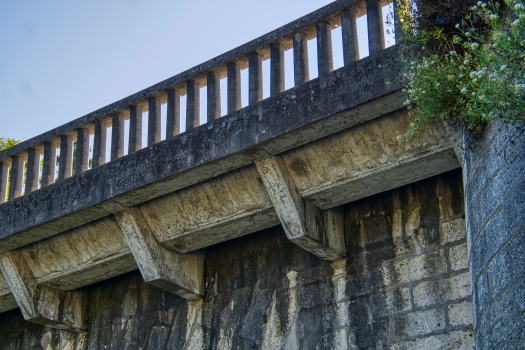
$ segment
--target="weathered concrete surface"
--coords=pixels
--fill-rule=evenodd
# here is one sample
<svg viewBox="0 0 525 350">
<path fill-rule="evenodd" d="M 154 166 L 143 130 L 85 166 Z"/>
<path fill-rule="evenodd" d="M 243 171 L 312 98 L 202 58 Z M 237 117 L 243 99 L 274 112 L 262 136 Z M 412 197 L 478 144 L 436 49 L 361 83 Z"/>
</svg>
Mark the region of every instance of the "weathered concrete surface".
<svg viewBox="0 0 525 350">
<path fill-rule="evenodd" d="M 145 282 L 183 297 L 189 300 L 198 300 L 203 296 L 204 292 L 204 256 L 203 252 L 186 254 L 181 254 L 168 249 L 160 245 L 157 241 L 154 233 L 149 226 L 140 210 L 135 208 L 131 208 L 116 215 L 118 221 L 127 243 L 140 270 Z"/>
<path fill-rule="evenodd" d="M 42 189 L 12 201 L 0 205 L 0 250 L 9 250 L 50 236 L 125 209 L 129 207 L 194 184 L 326 136 L 401 108 L 405 95 L 400 91 L 404 83 L 399 77 L 398 50 L 393 47 L 314 80 L 248 107 L 132 154 Z M 388 70 L 376 68 L 381 64 L 391 63 Z"/>
<path fill-rule="evenodd" d="M 330 264 L 289 242 L 282 228 L 272 228 L 208 248 L 205 264 L 205 297 L 203 301 L 187 303 L 184 299 L 144 283 L 138 271 L 82 288 L 89 296 L 89 333 L 73 337 L 61 332 L 23 322 L 20 311 L 14 310 L 0 315 L 0 348 L 11 349 L 168 349 L 380 349 L 473 349 L 472 321 L 469 273 L 465 266 L 466 256 L 450 254 L 466 244 L 465 222 L 461 219 L 463 210 L 461 171 L 451 172 L 390 191 L 343 206 L 345 221 L 345 241 L 349 255 L 348 259 Z M 429 293 L 413 293 L 425 290 Z"/>
<path fill-rule="evenodd" d="M 523 124 L 514 126 L 493 122 L 476 137 L 465 136 L 463 145 L 464 149 L 462 158 L 466 198 L 466 209 L 468 221 L 470 264 L 473 287 L 473 302 L 477 349 L 517 349 L 523 347 L 525 330 L 525 298 L 524 294 L 525 254 L 525 131 Z"/>
<path fill-rule="evenodd" d="M 8 252 L 0 256 L 0 268 L 23 316 L 25 320 L 35 323 L 74 333 L 79 333 L 83 332 L 87 329 L 86 316 L 86 309 L 87 303 L 85 291 L 64 292 L 45 286 L 39 285 L 20 253 L 16 251 L 14 252 Z"/>
<path fill-rule="evenodd" d="M 256 163 L 259 172 L 283 227 L 289 240 L 306 250 L 321 258 L 332 262 L 344 258 L 346 254 L 344 243 L 343 218 L 341 210 L 330 210 L 326 213 L 301 197 L 297 188 L 281 156 L 274 156 Z"/>
<path fill-rule="evenodd" d="M 418 140 L 410 143 L 399 143 L 396 138 L 396 129 L 403 131 L 412 120 L 403 109 L 390 114 L 284 153 L 282 157 L 288 171 L 300 195 L 321 208 L 326 209 L 427 177 L 459 166 L 443 127 L 431 125 Z M 280 224 L 277 213 L 255 165 L 250 165 L 200 183 L 140 204 L 138 208 L 157 239 L 162 245 L 181 253 L 190 252 Z M 39 282 L 54 288 L 67 291 L 110 278 L 138 268 L 115 218 L 109 216 L 19 249 Z M 3 311 L 15 306 L 11 303 L 7 303 Z"/>
</svg>

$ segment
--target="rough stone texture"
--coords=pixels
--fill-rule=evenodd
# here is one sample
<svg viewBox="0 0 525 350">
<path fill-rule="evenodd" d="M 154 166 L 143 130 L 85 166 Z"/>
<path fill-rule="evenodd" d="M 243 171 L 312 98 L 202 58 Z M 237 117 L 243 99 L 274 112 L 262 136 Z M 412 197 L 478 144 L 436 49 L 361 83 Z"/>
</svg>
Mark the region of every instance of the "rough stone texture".
<svg viewBox="0 0 525 350">
<path fill-rule="evenodd" d="M 478 350 L 491 349 L 517 348 L 518 339 L 522 339 L 525 326 L 525 309 L 523 284 L 525 271 L 525 135 L 523 126 L 504 125 L 498 122 L 493 122 L 485 128 L 479 136 L 464 137 L 465 146 L 469 146 L 464 154 L 462 161 L 463 165 L 469 238 L 470 264 L 473 288 L 473 304 L 476 334 L 476 345 Z"/>
<path fill-rule="evenodd" d="M 413 302 L 414 290 L 423 283 L 466 276 L 468 270 L 452 271 L 448 251 L 466 243 L 465 237 L 450 242 L 445 236 L 461 237 L 462 217 L 461 173 L 457 170 L 343 206 L 345 219 L 345 236 L 348 258 L 331 264 L 307 252 L 289 241 L 281 227 L 277 226 L 207 248 L 205 264 L 205 296 L 203 301 L 191 302 L 145 283 L 138 272 L 133 272 L 82 288 L 89 297 L 89 333 L 73 337 L 62 332 L 24 322 L 18 309 L 0 314 L 0 349 L 15 349 L 289 349 L 473 349 L 473 338 L 469 329 L 472 322 L 469 310 L 469 288 L 464 288 L 458 299 L 437 297 L 434 303 L 421 307 Z M 430 270 L 424 273 L 403 269 L 405 263 L 419 271 Z M 523 335 L 516 333 L 513 339 L 519 340 Z M 417 236 L 413 227 L 419 228 Z M 401 238 L 394 244 L 394 237 Z"/>
</svg>

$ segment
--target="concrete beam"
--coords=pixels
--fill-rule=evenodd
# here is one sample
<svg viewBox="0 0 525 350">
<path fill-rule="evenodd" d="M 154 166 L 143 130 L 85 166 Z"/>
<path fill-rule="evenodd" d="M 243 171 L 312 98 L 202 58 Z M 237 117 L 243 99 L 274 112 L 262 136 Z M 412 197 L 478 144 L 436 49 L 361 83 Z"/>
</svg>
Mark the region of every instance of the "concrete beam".
<svg viewBox="0 0 525 350">
<path fill-rule="evenodd" d="M 81 291 L 65 292 L 54 289 L 43 285 L 39 285 L 32 272 L 26 263 L 19 251 L 11 251 L 0 256 L 0 268 L 16 302 L 26 320 L 35 323 L 73 333 L 79 333 L 83 332 L 87 329 L 86 310 L 87 303 L 85 297 L 85 293 Z"/>
<path fill-rule="evenodd" d="M 280 154 L 302 198 L 325 210 L 460 167 L 445 129 L 439 125 L 429 125 L 419 139 L 408 143 L 396 141 L 396 131 L 404 132 L 412 121 L 405 108 L 395 112 Z M 137 206 L 160 244 L 179 253 L 187 253 L 280 224 L 280 220 L 256 167 L 252 164 L 216 177 L 145 202 Z M 137 269 L 137 265 L 115 217 L 111 215 L 60 234 L 23 247 L 19 250 L 39 283 L 57 289 L 67 291 L 104 280 Z M 17 307 L 0 273 L 0 313 Z"/>
<path fill-rule="evenodd" d="M 345 256 L 345 249 L 342 211 L 336 210 L 324 212 L 311 203 L 302 198 L 282 158 L 275 156 L 256 163 L 259 172 L 289 240 L 306 250 L 328 261 L 337 261 Z"/>
<path fill-rule="evenodd" d="M 170 250 L 160 245 L 157 241 L 154 234 L 147 223 L 139 209 L 131 208 L 123 212 L 116 214 L 117 219 L 127 242 L 140 270 L 145 282 L 183 297 L 190 300 L 199 300 L 204 294 L 204 253 L 194 253 L 183 255 Z"/>
<path fill-rule="evenodd" d="M 254 162 L 330 135 L 400 108 L 407 97 L 400 89 L 404 87 L 404 82 L 396 78 L 399 74 L 398 53 L 397 48 L 390 48 L 373 57 L 368 57 L 324 76 L 237 111 L 226 118 L 220 118 L 203 126 L 198 127 L 122 158 L 63 181 L 58 186 L 49 186 L 13 201 L 0 205 L 0 250 L 10 250 L 74 228 L 144 202 L 176 191 L 250 164 Z M 378 70 L 377 66 L 386 62 L 395 62 L 388 69 Z M 384 81 L 392 81 L 389 86 Z"/>
</svg>

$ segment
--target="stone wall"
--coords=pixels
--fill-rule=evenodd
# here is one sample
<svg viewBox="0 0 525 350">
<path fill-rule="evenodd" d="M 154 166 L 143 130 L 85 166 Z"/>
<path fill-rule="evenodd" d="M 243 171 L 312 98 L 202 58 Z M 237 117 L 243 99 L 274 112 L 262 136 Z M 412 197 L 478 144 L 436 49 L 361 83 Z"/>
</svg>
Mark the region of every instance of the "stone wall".
<svg viewBox="0 0 525 350">
<path fill-rule="evenodd" d="M 485 129 L 480 136 L 468 138 L 465 143 L 466 150 L 463 162 L 469 237 L 471 275 L 473 283 L 476 338 L 477 349 L 521 349 L 525 343 L 525 159 L 525 127 L 507 126 L 495 121 Z"/>
<path fill-rule="evenodd" d="M 24 321 L 18 309 L 0 315 L 0 349 L 316 349 L 473 349 L 471 288 L 467 254 L 467 243 L 464 217 L 461 171 L 457 170 L 345 205 L 345 230 L 348 258 L 331 264 L 305 251 L 287 240 L 281 227 L 272 228 L 207 248 L 205 267 L 206 295 L 203 301 L 190 302 L 144 283 L 138 271 L 126 274 L 85 288 L 89 298 L 89 332 L 78 337 Z"/>
</svg>

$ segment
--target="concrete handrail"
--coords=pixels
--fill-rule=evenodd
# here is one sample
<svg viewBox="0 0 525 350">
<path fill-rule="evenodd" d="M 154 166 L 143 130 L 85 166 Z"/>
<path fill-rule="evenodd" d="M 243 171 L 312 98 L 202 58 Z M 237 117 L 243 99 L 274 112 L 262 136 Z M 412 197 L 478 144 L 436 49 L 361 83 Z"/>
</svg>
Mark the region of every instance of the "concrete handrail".
<svg viewBox="0 0 525 350">
<path fill-rule="evenodd" d="M 293 48 L 295 85 L 301 84 L 309 80 L 307 40 L 317 37 L 319 76 L 329 73 L 333 68 L 331 29 L 342 25 L 344 60 L 345 65 L 359 59 L 356 22 L 357 17 L 367 14 L 368 21 L 369 50 L 371 55 L 385 48 L 383 25 L 382 6 L 393 0 L 339 0 L 267 34 L 181 73 L 100 109 L 12 147 L 0 152 L 0 203 L 5 202 L 8 191 L 10 201 L 21 196 L 24 173 L 24 162 L 27 162 L 25 194 L 38 190 L 38 175 L 42 176 L 41 187 L 53 184 L 55 180 L 55 169 L 58 164 L 58 181 L 89 170 L 89 136 L 94 133 L 92 168 L 99 166 L 106 162 L 106 148 L 107 128 L 112 125 L 111 150 L 111 161 L 124 156 L 124 120 L 130 119 L 129 145 L 128 154 L 142 149 L 142 112 L 148 111 L 148 147 L 161 141 L 161 104 L 167 103 L 166 139 L 179 134 L 180 110 L 180 96 L 187 95 L 186 130 L 199 126 L 199 88 L 207 85 L 207 122 L 221 117 L 220 102 L 220 78 L 228 77 L 227 97 L 228 115 L 241 108 L 240 69 L 249 68 L 249 105 L 262 101 L 262 61 L 271 58 L 271 96 L 284 91 L 284 51 Z M 73 170 L 74 142 L 76 142 L 76 162 Z M 56 148 L 60 148 L 60 161 L 56 164 Z M 40 175 L 40 157 L 43 153 L 43 167 Z M 9 168 L 11 168 L 9 190 L 7 187 Z"/>
</svg>

